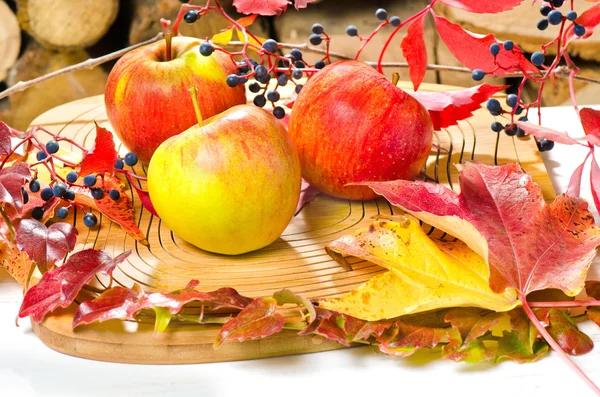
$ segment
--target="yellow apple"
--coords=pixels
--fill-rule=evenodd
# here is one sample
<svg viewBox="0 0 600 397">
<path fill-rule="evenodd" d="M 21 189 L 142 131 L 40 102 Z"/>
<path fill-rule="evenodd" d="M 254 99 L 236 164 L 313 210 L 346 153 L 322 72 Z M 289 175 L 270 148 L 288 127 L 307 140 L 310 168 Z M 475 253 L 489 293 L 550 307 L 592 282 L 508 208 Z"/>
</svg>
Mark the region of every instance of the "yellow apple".
<svg viewBox="0 0 600 397">
<path fill-rule="evenodd" d="M 151 200 L 163 223 L 181 238 L 204 250 L 221 254 L 236 255 L 259 249 L 268 245 L 277 239 L 284 230 L 293 216 L 299 197 L 301 185 L 301 171 L 298 157 L 286 131 L 275 117 L 260 108 L 248 105 L 238 105 L 191 128 L 179 135 L 169 138 L 158 147 L 150 162 L 148 172 L 148 187 Z"/>
</svg>

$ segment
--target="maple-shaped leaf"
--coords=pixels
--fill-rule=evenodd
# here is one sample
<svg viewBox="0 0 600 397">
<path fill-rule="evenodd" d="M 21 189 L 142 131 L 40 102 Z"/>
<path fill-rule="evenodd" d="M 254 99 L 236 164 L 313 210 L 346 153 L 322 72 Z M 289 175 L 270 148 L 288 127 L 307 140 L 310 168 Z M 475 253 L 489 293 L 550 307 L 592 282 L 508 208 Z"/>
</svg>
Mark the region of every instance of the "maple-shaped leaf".
<svg viewBox="0 0 600 397">
<path fill-rule="evenodd" d="M 428 111 L 430 115 L 434 129 L 439 130 L 450 126 L 457 125 L 459 121 L 467 119 L 472 116 L 474 111 L 481 109 L 481 104 L 486 101 L 495 94 L 505 89 L 508 86 L 496 86 L 484 84 L 470 88 L 455 91 L 433 92 L 407 92 L 420 102 Z"/>
<path fill-rule="evenodd" d="M 590 337 L 579 330 L 577 326 L 567 313 L 561 310 L 553 309 L 539 309 L 534 312 L 538 318 L 546 327 L 548 331 L 564 351 L 573 356 L 584 354 L 592 350 L 594 345 Z"/>
<path fill-rule="evenodd" d="M 495 14 L 513 9 L 521 4 L 525 0 L 507 0 L 503 1 L 489 0 L 440 0 L 441 2 L 453 7 L 465 10 L 469 12 L 482 14 L 487 13 Z"/>
<path fill-rule="evenodd" d="M 63 222 L 55 223 L 48 227 L 42 223 L 34 219 L 23 219 L 15 226 L 16 238 L 16 242 L 19 249 L 27 253 L 31 259 L 35 262 L 42 272 L 64 258 L 67 253 L 73 250 L 77 241 L 78 230 L 70 224 Z"/>
<path fill-rule="evenodd" d="M 71 187 L 75 194 L 75 202 L 91 207 L 96 209 L 112 221 L 120 225 L 123 229 L 126 232 L 142 244 L 148 246 L 148 242 L 144 233 L 140 230 L 134 217 L 133 203 L 127 194 L 121 181 L 117 176 L 111 175 L 105 175 L 103 180 L 105 191 L 118 190 L 121 197 L 117 200 L 112 200 L 107 193 L 100 199 L 95 199 L 92 195 L 92 190 L 84 186 L 72 186 Z M 76 183 L 83 185 L 83 176 Z"/>
<path fill-rule="evenodd" d="M 11 152 L 12 148 L 11 136 L 12 136 L 10 127 L 4 122 L 0 121 L 0 156 L 5 156 Z"/>
<path fill-rule="evenodd" d="M 277 307 L 277 301 L 272 298 L 258 298 L 253 301 L 235 317 L 224 324 L 220 330 L 214 345 L 215 349 L 219 347 L 226 341 L 231 340 L 237 340 L 241 342 L 248 339 L 257 339 L 269 336 L 280 331 L 283 327 L 285 320 L 283 316 L 276 311 Z"/>
<path fill-rule="evenodd" d="M 390 271 L 374 277 L 369 281 L 347 294 L 340 297 L 318 299 L 319 307 L 336 311 L 369 321 L 391 318 L 440 308 L 464 306 L 485 308 L 497 311 L 508 311 L 517 305 L 515 290 L 507 290 L 500 293 L 494 293 L 489 286 L 489 269 L 483 258 L 471 250 L 462 241 L 434 241 L 426 235 L 418 222 L 407 218 L 402 222 L 376 222 L 368 228 L 358 230 L 352 235 L 341 237 L 330 244 L 329 248 L 341 254 L 355 256 L 386 268 Z"/>
<path fill-rule="evenodd" d="M 285 12 L 289 3 L 288 0 L 234 0 L 233 4 L 238 12 L 242 14 L 257 14 L 265 16 L 279 15 L 283 12 Z"/>
<path fill-rule="evenodd" d="M 586 39 L 593 35 L 595 30 L 600 24 L 600 3 L 586 10 L 582 13 L 578 17 L 575 21 L 575 23 L 584 27 L 585 29 L 585 34 L 581 37 L 577 36 L 574 32 L 574 28 L 575 24 L 570 24 L 566 26 L 564 34 L 564 41 L 567 43 L 579 39 Z"/>
<path fill-rule="evenodd" d="M 432 11 L 438 33 L 450 51 L 456 58 L 460 62 L 469 69 L 480 69 L 487 73 L 492 73 L 499 76 L 503 76 L 510 72 L 520 71 L 522 70 L 533 73 L 539 73 L 539 70 L 524 57 L 521 49 L 517 47 L 510 51 L 504 50 L 503 43 L 490 34 L 484 36 L 473 33 L 464 29 L 460 26 L 449 21 L 445 18 L 437 15 Z M 500 46 L 500 52 L 495 58 L 490 52 L 490 45 L 495 43 Z"/>
<path fill-rule="evenodd" d="M 79 166 L 79 174 L 83 176 L 90 174 L 104 172 L 112 172 L 118 156 L 115 146 L 112 133 L 111 132 L 95 123 L 96 127 L 96 134 L 94 146 L 91 151 L 85 154 Z"/>
<path fill-rule="evenodd" d="M 585 200 L 561 195 L 551 204 L 547 205 L 544 201 L 541 190 L 517 164 L 508 164 L 501 166 L 491 166 L 475 163 L 468 163 L 460 167 L 460 195 L 439 184 L 402 181 L 364 183 L 389 201 L 427 223 L 457 237 L 487 260 L 491 269 L 490 282 L 491 289 L 499 293 L 507 288 L 515 288 L 523 296 L 533 291 L 551 288 L 560 289 L 568 295 L 573 296 L 579 293 L 583 287 L 588 268 L 596 254 L 595 248 L 600 244 L 600 229 L 596 226 Z"/>
<path fill-rule="evenodd" d="M 101 322 L 112 319 L 125 319 L 134 320 L 133 314 L 137 312 L 137 308 L 143 296 L 143 290 L 136 283 L 133 288 L 126 288 L 118 286 L 108 289 L 95 299 L 86 301 L 80 304 L 75 313 L 73 319 L 72 327 L 75 328 L 82 324 L 89 324 L 96 321 Z"/>
<path fill-rule="evenodd" d="M 401 43 L 402 52 L 409 66 L 409 73 L 415 90 L 416 92 L 424 79 L 427 67 L 427 53 L 426 44 L 424 38 L 424 27 L 425 15 L 422 16 L 411 23 L 407 30 L 407 32 Z"/>
<path fill-rule="evenodd" d="M 39 322 L 50 312 L 59 307 L 66 308 L 72 303 L 83 286 L 99 273 L 107 275 L 111 274 L 115 267 L 126 259 L 132 251 L 125 252 L 114 258 L 108 252 L 101 250 L 88 249 L 72 254 L 63 265 L 45 273 L 39 282 L 27 291 L 19 311 L 19 318 L 31 315 L 34 321 Z"/>
</svg>

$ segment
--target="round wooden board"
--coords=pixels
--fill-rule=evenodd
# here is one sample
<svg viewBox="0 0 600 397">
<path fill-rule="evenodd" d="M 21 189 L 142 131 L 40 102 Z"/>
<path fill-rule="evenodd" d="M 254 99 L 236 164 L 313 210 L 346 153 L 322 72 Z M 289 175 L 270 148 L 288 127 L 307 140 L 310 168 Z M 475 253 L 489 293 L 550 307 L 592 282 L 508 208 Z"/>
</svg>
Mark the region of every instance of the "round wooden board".
<svg viewBox="0 0 600 397">
<path fill-rule="evenodd" d="M 371 263 L 351 258 L 352 271 L 345 271 L 325 253 L 324 246 L 335 239 L 358 228 L 368 226 L 376 216 L 398 213 L 385 199 L 361 202 L 340 200 L 321 195 L 294 218 L 280 238 L 268 247 L 252 253 L 231 257 L 207 253 L 181 240 L 144 209 L 132 193 L 139 228 L 148 234 L 149 247 L 139 244 L 118 226 L 99 214 L 99 226 L 91 229 L 81 227 L 77 250 L 87 248 L 104 249 L 115 255 L 130 249 L 134 252 L 128 261 L 114 270 L 114 285 L 130 286 L 136 282 L 148 290 L 171 290 L 181 288 L 192 279 L 200 280 L 199 289 L 208 291 L 226 286 L 236 288 L 241 294 L 253 297 L 266 296 L 285 287 L 310 298 L 338 295 L 349 291 L 385 270 Z M 33 324 L 33 329 L 43 342 L 53 349 L 75 356 L 108 361 L 135 363 L 193 363 L 238 360 L 328 350 L 342 347 L 320 337 L 301 337 L 292 332 L 284 332 L 276 336 L 257 341 L 227 343 L 217 351 L 212 348 L 218 327 L 183 325 L 170 325 L 164 334 L 153 335 L 151 322 L 128 322 L 114 321 L 71 329 L 72 316 L 75 306 L 49 316 L 41 324 Z M 432 151 L 426 171 L 428 176 L 457 190 L 457 173 L 454 164 L 469 160 L 493 164 L 495 160 L 496 135 L 488 128 L 493 119 L 487 112 L 479 111 L 473 118 L 457 127 L 436 133 L 435 142 L 439 149 Z M 95 130 L 94 121 L 107 128 L 112 129 L 107 119 L 102 96 L 95 96 L 63 105 L 45 113 L 33 121 L 63 136 L 68 136 L 89 148 L 93 143 Z M 514 139 L 502 134 L 498 144 L 497 163 L 519 162 L 541 186 L 547 199 L 553 199 L 554 193 L 533 138 Z M 94 281 L 99 287 L 108 285 L 109 279 L 101 277 Z M 449 87 L 425 85 L 424 90 L 441 90 Z M 82 221 L 80 212 L 73 221 L 80 226 Z M 144 174 L 144 169 L 140 165 L 135 171 Z M 127 151 L 119 145 L 122 153 Z"/>
</svg>

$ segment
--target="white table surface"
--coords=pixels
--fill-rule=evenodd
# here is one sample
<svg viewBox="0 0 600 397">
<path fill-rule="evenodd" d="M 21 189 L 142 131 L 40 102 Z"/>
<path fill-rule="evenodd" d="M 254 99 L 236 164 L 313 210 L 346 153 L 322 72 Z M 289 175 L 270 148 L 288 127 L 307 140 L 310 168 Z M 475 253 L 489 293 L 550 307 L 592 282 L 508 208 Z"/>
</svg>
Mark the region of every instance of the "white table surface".
<svg viewBox="0 0 600 397">
<path fill-rule="evenodd" d="M 439 360 L 439 354 L 419 354 L 417 358 L 399 359 L 379 354 L 371 346 L 328 352 L 242 362 L 189 365 L 129 365 L 100 362 L 71 357 L 55 352 L 41 343 L 33 333 L 27 319 L 21 321 L 20 327 L 16 327 L 14 322 L 22 297 L 19 286 L 2 270 L 0 274 L 0 396 L 12 397 L 23 396 L 158 396 L 162 397 L 181 396 L 321 396 L 388 395 L 403 396 L 522 396 L 535 394 L 588 396 L 592 392 L 553 354 L 534 364 L 518 364 L 511 362 L 472 365 Z M 556 145 L 555 150 L 543 155 L 557 193 L 564 191 L 571 173 L 585 156 L 585 148 Z M 543 117 L 544 125 L 576 134 L 583 134 L 571 108 L 545 109 Z M 600 384 L 600 348 L 595 348 L 594 352 L 574 359 L 592 379 Z M 600 346 L 600 328 L 588 321 L 579 326 Z M 590 199 L 589 184 L 584 183 L 583 196 Z M 595 268 L 592 274 L 600 274 Z"/>
</svg>

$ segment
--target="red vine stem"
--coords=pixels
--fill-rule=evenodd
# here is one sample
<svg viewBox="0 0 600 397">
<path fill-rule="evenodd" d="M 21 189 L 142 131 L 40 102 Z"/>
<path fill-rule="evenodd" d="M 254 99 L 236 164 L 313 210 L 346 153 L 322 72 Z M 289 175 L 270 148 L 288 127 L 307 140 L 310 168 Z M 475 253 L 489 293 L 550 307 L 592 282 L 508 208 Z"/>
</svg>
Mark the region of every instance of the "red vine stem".
<svg viewBox="0 0 600 397">
<path fill-rule="evenodd" d="M 386 20 L 379 25 L 366 39 L 361 39 L 362 42 L 354 58 L 354 60 L 358 60 L 359 57 L 361 53 L 364 48 L 373 38 L 382 28 L 388 25 L 389 25 L 389 21 Z"/>
<path fill-rule="evenodd" d="M 600 300 L 587 300 L 589 301 L 581 300 L 576 300 L 572 301 L 568 301 L 548 302 L 528 302 L 528 305 L 533 308 L 560 308 L 583 307 L 595 307 L 600 306 Z"/>
</svg>

